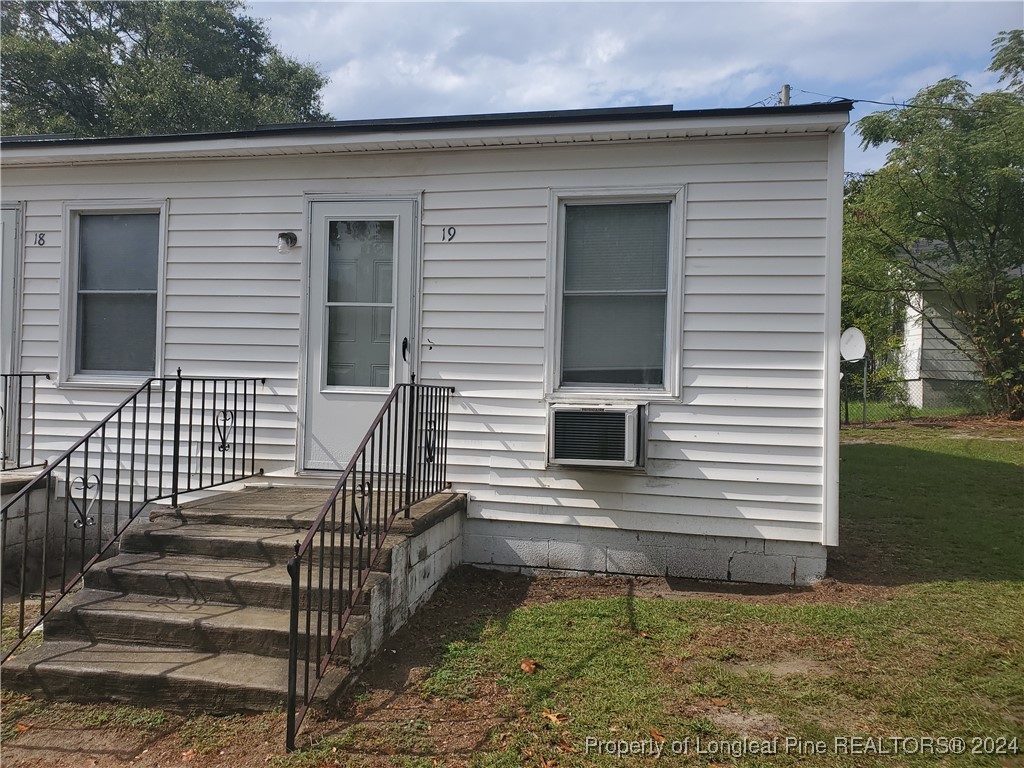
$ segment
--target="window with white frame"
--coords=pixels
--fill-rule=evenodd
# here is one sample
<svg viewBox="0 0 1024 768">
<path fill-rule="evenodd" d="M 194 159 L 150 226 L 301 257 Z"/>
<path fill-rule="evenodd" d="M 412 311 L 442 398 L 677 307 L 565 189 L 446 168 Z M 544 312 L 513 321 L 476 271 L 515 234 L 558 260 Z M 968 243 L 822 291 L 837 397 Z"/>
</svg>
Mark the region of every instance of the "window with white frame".
<svg viewBox="0 0 1024 768">
<path fill-rule="evenodd" d="M 560 368 L 557 385 L 564 389 L 625 389 L 666 390 L 669 386 L 666 334 L 670 315 L 672 202 L 668 200 L 644 200 L 633 202 L 565 202 L 561 208 Z"/>
<path fill-rule="evenodd" d="M 73 219 L 74 247 L 71 274 L 73 327 L 70 332 L 72 370 L 75 375 L 152 375 L 156 368 L 159 258 L 161 213 L 157 210 L 131 210 L 112 212 L 75 212 Z"/>
</svg>

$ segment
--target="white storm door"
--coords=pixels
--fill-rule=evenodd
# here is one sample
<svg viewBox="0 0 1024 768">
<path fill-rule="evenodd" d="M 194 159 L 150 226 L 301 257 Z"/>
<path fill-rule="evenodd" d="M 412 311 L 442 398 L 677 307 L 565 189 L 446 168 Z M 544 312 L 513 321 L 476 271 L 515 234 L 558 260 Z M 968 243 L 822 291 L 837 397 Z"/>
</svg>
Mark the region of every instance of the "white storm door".
<svg viewBox="0 0 1024 768">
<path fill-rule="evenodd" d="M 393 386 L 409 380 L 413 340 L 411 323 L 413 295 L 412 282 L 416 204 L 413 200 L 312 202 L 308 294 L 305 417 L 303 463 L 305 469 L 340 470 L 347 464 Z"/>
</svg>

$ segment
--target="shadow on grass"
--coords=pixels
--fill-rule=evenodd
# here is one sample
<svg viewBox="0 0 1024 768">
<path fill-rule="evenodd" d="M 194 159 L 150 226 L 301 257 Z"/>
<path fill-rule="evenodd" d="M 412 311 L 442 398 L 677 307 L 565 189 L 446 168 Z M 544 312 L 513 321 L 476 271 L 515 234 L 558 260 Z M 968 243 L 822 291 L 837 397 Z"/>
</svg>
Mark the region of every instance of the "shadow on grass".
<svg viewBox="0 0 1024 768">
<path fill-rule="evenodd" d="M 448 575 L 430 601 L 388 642 L 383 652 L 330 714 L 337 720 L 323 722 L 305 734 L 305 748 L 315 751 L 317 744 L 340 745 L 365 757 L 396 754 L 395 747 L 419 756 L 462 760 L 482 750 L 494 749 L 493 735 L 502 725 L 525 717 L 536 718 L 537 728 L 551 727 L 539 716 L 548 699 L 622 655 L 622 643 L 647 643 L 632 581 L 621 584 L 622 592 L 605 608 L 617 628 L 611 636 L 587 635 L 578 655 L 551 664 L 552 649 L 542 645 L 504 649 L 515 656 L 494 667 L 494 658 L 475 657 L 478 650 L 486 646 L 488 632 L 507 637 L 514 647 L 523 641 L 520 608 L 549 602 L 544 597 L 530 593 L 531 577 L 461 566 Z M 401 728 L 422 720 L 438 726 L 430 746 L 401 744 Z M 530 631 L 564 633 L 587 632 L 572 622 L 573 609 L 567 608 L 567 614 L 553 617 L 555 624 Z M 536 657 L 539 664 L 535 675 L 519 668 L 520 658 Z M 427 679 L 418 677 L 429 670 L 431 682 L 442 678 L 439 686 L 426 687 Z M 457 737 L 442 736 L 449 725 L 459 732 Z M 566 642 L 565 648 L 576 648 L 576 643 Z M 528 684 L 520 691 L 516 680 Z"/>
<path fill-rule="evenodd" d="M 852 444 L 842 446 L 840 505 L 840 546 L 830 554 L 829 575 L 843 582 L 894 585 L 949 580 L 1022 581 L 1024 576 L 1024 449 L 1020 442 L 987 446 L 969 441 L 947 441 L 938 450 L 891 444 Z"/>
</svg>

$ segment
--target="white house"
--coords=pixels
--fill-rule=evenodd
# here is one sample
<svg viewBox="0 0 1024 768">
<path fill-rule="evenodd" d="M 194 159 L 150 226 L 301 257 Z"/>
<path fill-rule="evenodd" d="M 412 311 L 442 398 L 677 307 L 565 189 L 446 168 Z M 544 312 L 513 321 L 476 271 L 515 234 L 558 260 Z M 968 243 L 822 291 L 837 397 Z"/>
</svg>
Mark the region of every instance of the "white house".
<svg viewBox="0 0 1024 768">
<path fill-rule="evenodd" d="M 900 371 L 906 383 L 909 404 L 917 408 L 953 407 L 976 404 L 984 397 L 984 387 L 978 366 L 961 350 L 969 347 L 954 318 L 954 311 L 940 291 L 923 289 L 910 295 L 904 318 L 903 341 L 900 357 Z"/>
<path fill-rule="evenodd" d="M 827 548 L 838 540 L 838 350 L 844 129 L 850 101 L 784 107 L 685 111 L 653 107 L 276 126 L 229 133 L 101 139 L 47 137 L 2 139 L 4 365 L 9 371 L 50 374 L 38 387 L 36 449 L 54 455 L 103 416 L 146 376 L 174 374 L 266 377 L 256 438 L 257 460 L 276 481 L 324 477 L 344 465 L 391 385 L 410 379 L 453 386 L 448 478 L 470 498 L 462 551 L 466 562 L 513 568 L 667 575 L 780 583 L 809 583 L 824 576 Z"/>
</svg>

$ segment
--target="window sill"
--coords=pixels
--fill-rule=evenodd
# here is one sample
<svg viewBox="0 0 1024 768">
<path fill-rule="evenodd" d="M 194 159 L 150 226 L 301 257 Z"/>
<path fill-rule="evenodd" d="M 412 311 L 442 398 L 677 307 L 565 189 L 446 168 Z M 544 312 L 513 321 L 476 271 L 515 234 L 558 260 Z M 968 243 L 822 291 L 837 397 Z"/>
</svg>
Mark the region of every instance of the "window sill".
<svg viewBox="0 0 1024 768">
<path fill-rule="evenodd" d="M 680 400 L 679 395 L 664 390 L 630 389 L 599 390 L 593 389 L 569 389 L 563 388 L 547 394 L 545 398 L 548 403 L 562 403 L 577 404 L 581 403 L 606 404 L 634 404 L 650 402 L 676 402 Z"/>
<path fill-rule="evenodd" d="M 57 389 L 85 389 L 108 390 L 134 390 L 157 374 L 144 374 L 136 376 L 106 376 L 78 375 L 59 381 L 57 385 Z"/>
</svg>

